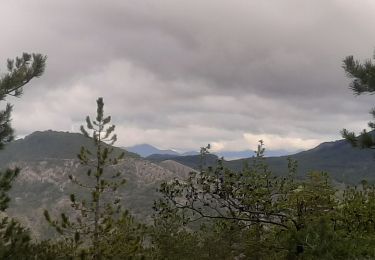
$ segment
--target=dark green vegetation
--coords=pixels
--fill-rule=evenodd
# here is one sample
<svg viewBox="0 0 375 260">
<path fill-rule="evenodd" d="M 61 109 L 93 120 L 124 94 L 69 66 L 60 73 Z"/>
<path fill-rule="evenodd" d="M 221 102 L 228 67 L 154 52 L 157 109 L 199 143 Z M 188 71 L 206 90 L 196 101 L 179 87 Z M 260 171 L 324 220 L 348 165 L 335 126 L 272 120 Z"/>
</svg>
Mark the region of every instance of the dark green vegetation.
<svg viewBox="0 0 375 260">
<path fill-rule="evenodd" d="M 187 180 L 164 183 L 160 189 L 164 196 L 156 204 L 155 228 L 160 228 L 162 233 L 156 242 L 162 259 L 233 259 L 238 258 L 249 259 L 336 259 L 375 258 L 375 224 L 373 220 L 375 212 L 375 188 L 365 182 L 358 188 L 347 188 L 342 192 L 337 192 L 326 173 L 312 172 L 303 180 L 297 180 L 295 160 L 289 159 L 287 168 L 283 176 L 275 176 L 269 169 L 263 156 L 263 147 L 260 143 L 257 154 L 251 165 L 246 166 L 240 171 L 232 171 L 222 166 L 221 162 L 215 167 L 204 169 L 198 173 L 193 173 Z M 172 244 L 168 242 L 177 237 L 186 244 Z M 180 252 L 189 246 L 196 249 L 184 251 L 183 257 Z M 188 232 L 195 227 L 195 232 Z M 196 228 L 198 222 L 200 228 Z"/>
<path fill-rule="evenodd" d="M 22 57 L 18 57 L 14 60 L 10 59 L 7 60 L 7 68 L 8 72 L 3 75 L 0 79 L 0 100 L 4 101 L 8 95 L 9 96 L 20 97 L 23 91 L 23 87 L 34 78 L 40 77 L 44 73 L 46 57 L 40 54 L 31 54 L 24 53 Z M 8 143 L 13 140 L 13 135 L 14 131 L 10 124 L 11 118 L 12 106 L 8 103 L 6 106 L 5 110 L 0 111 L 0 124 L 1 128 L 0 135 L 0 149 L 4 147 L 4 144 Z"/>
<path fill-rule="evenodd" d="M 7 72 L 0 79 L 0 100 L 5 101 L 8 96 L 20 97 L 22 95 L 23 87 L 34 78 L 40 77 L 44 73 L 46 57 L 40 54 L 31 54 L 24 53 L 22 57 L 18 57 L 13 60 L 8 58 L 7 65 Z M 24 252 L 28 250 L 30 238 L 28 231 L 24 228 L 15 220 L 4 215 L 0 220 L 0 258 L 2 259 L 23 257 Z M 11 189 L 11 184 L 20 171 L 18 167 L 14 167 L 3 170 L 0 174 L 0 211 L 3 212 L 7 209 L 10 199 L 7 193 Z M 3 149 L 5 144 L 13 140 L 14 129 L 11 126 L 11 118 L 12 106 L 8 102 L 4 110 L 0 110 L 0 149 Z"/>
<path fill-rule="evenodd" d="M 103 98 L 97 99 L 97 115 L 95 120 L 91 120 L 89 116 L 86 119 L 86 128 L 81 125 L 81 131 L 84 136 L 92 141 L 95 149 L 89 149 L 83 145 L 78 156 L 80 164 L 86 167 L 86 176 L 68 175 L 71 182 L 85 191 L 78 196 L 74 193 L 70 194 L 70 203 L 74 213 L 61 213 L 61 218 L 57 220 L 53 220 L 47 210 L 43 212 L 48 223 L 55 228 L 57 232 L 65 238 L 62 242 L 71 246 L 70 252 L 56 252 L 56 257 L 79 257 L 90 256 L 94 259 L 110 258 L 116 256 L 115 252 L 118 248 L 111 249 L 117 242 L 118 236 L 124 235 L 128 237 L 128 234 L 118 234 L 117 229 L 120 224 L 126 223 L 130 220 L 126 212 L 121 209 L 121 195 L 118 191 L 126 182 L 121 171 L 112 172 L 108 171 L 108 167 L 116 165 L 125 157 L 124 153 L 114 156 L 115 149 L 105 144 L 113 145 L 117 139 L 116 133 L 114 135 L 115 126 L 110 124 L 111 116 L 104 116 L 104 108 Z M 129 252 L 121 252 L 125 255 L 129 255 L 137 249 L 142 241 L 139 237 L 134 237 L 133 241 L 129 241 L 135 248 L 129 248 Z"/>
<path fill-rule="evenodd" d="M 4 164 L 18 164 L 22 169 L 6 170 L 1 174 L 0 187 L 0 204 L 2 212 L 0 220 L 0 259 L 375 259 L 375 194 L 374 177 L 372 173 L 374 156 L 369 150 L 356 150 L 345 141 L 325 143 L 311 150 L 290 157 L 264 158 L 264 143 L 260 142 L 254 158 L 234 161 L 224 161 L 209 153 L 209 147 L 203 147 L 199 156 L 182 156 L 171 158 L 152 158 L 157 164 L 144 160 L 133 154 L 112 146 L 116 139 L 110 117 L 104 117 L 103 101 L 100 97 L 97 101 L 97 115 L 94 121 L 86 117 L 86 128 L 81 128 L 83 135 L 49 131 L 35 133 L 24 139 L 8 144 L 8 150 L 0 160 Z M 9 80 L 8 86 L 21 82 L 25 85 L 31 78 L 28 71 L 35 67 L 34 77 L 43 73 L 45 57 L 24 55 L 22 59 L 8 62 L 8 68 L 20 80 Z M 9 124 L 10 111 L 4 110 L 4 134 L 3 143 L 9 143 L 12 138 L 12 130 Z M 345 137 L 355 145 L 366 143 L 361 138 L 347 132 Z M 329 171 L 335 180 L 358 184 L 338 188 L 328 174 L 321 171 Z M 8 94 L 20 95 L 19 88 L 13 88 Z M 13 202 L 7 209 L 11 197 Z M 194 167 L 196 171 L 183 165 Z M 8 216 L 16 216 L 19 221 Z"/>
<path fill-rule="evenodd" d="M 0 78 L 0 100 L 4 102 L 7 96 L 11 96 L 18 97 L 22 95 L 23 87 L 31 80 L 42 75 L 44 71 L 46 57 L 39 54 L 31 54 L 24 53 L 22 57 L 18 57 L 14 60 L 8 59 L 7 64 L 7 68 L 8 72 Z M 3 149 L 5 144 L 6 144 L 13 140 L 14 129 L 11 126 L 11 118 L 12 106 L 8 102 L 5 109 L 0 111 L 0 149 Z M 14 170 L 8 169 L 4 172 L 0 174 L 0 210 L 6 210 L 9 200 L 5 193 L 10 189 L 10 184 L 19 172 L 19 169 L 15 168 Z"/>
<path fill-rule="evenodd" d="M 348 77 L 352 79 L 350 86 L 350 88 L 354 93 L 356 95 L 369 94 L 373 94 L 375 91 L 375 64 L 370 60 L 368 60 L 363 63 L 359 61 L 355 60 L 353 56 L 349 56 L 344 59 L 343 67 Z M 358 136 L 353 132 L 348 131 L 347 129 L 342 129 L 342 136 L 348 141 L 355 147 L 375 149 L 375 140 L 374 135 L 370 133 L 364 129 L 360 135 Z M 375 122 L 369 122 L 368 125 L 373 131 L 375 128 Z M 375 107 L 369 112 L 375 120 Z M 375 53 L 374 58 L 375 60 Z"/>
</svg>

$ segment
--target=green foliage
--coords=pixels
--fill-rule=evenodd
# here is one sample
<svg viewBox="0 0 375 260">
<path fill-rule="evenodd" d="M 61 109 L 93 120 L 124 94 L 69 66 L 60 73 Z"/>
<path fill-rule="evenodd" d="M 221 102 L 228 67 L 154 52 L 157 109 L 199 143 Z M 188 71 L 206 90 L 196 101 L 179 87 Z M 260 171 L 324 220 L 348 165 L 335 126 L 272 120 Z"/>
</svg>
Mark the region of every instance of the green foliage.
<svg viewBox="0 0 375 260">
<path fill-rule="evenodd" d="M 101 239 L 98 244 L 100 254 L 99 258 L 104 259 L 143 259 L 144 257 L 143 243 L 146 230 L 145 226 L 137 223 L 132 216 L 125 211 L 120 217 L 114 220 L 112 227 L 112 229 L 105 234 L 105 239 Z M 80 241 L 83 243 L 78 243 L 81 238 L 78 238 L 79 233 L 75 233 L 74 236 L 67 237 L 63 240 L 47 240 L 33 245 L 32 252 L 36 259 L 94 259 L 99 257 L 96 254 L 97 250 L 84 241 Z"/>
<path fill-rule="evenodd" d="M 150 228 L 149 233 L 152 243 L 152 247 L 148 254 L 153 259 L 193 259 L 198 259 L 201 255 L 199 247 L 199 234 L 193 232 L 189 232 L 185 227 L 185 220 L 176 209 L 168 208 L 164 205 L 162 213 L 160 210 L 154 217 L 154 225 Z M 161 204 L 156 204 L 154 209 L 159 210 L 157 207 Z"/>
<path fill-rule="evenodd" d="M 93 120 L 89 117 L 86 118 L 86 128 L 81 125 L 81 131 L 84 136 L 91 139 L 96 149 L 92 150 L 82 146 L 78 157 L 80 162 L 86 171 L 86 176 L 68 175 L 71 182 L 81 188 L 86 193 L 80 198 L 75 194 L 70 195 L 71 206 L 74 212 L 71 214 L 61 213 L 60 220 L 53 220 L 46 210 L 44 214 L 46 219 L 56 230 L 60 234 L 65 236 L 66 243 L 73 245 L 72 255 L 77 256 L 83 254 L 94 257 L 92 259 L 99 259 L 127 253 L 131 255 L 138 251 L 142 241 L 140 237 L 135 237 L 133 228 L 133 219 L 123 212 L 121 208 L 121 197 L 118 192 L 118 189 L 125 184 L 125 180 L 121 176 L 121 172 L 112 173 L 106 168 L 116 165 L 123 157 L 125 153 L 115 156 L 111 156 L 115 149 L 111 145 L 118 139 L 114 133 L 115 126 L 110 124 L 111 116 L 104 116 L 104 107 L 103 98 L 97 99 L 97 113 L 96 120 Z M 119 247 L 119 241 L 128 242 L 127 247 Z M 133 231 L 129 233 L 119 233 L 120 228 L 122 232 Z"/>
<path fill-rule="evenodd" d="M 200 237 L 199 242 L 200 240 L 200 258 L 205 259 L 234 259 L 240 257 L 247 249 L 249 244 L 249 240 L 246 240 L 247 231 L 245 227 L 240 225 L 234 221 L 229 221 L 217 220 L 212 223 L 207 223 L 202 225 L 198 233 Z M 259 251 L 261 247 L 261 243 L 256 245 Z"/>
<path fill-rule="evenodd" d="M 375 91 L 375 65 L 371 60 L 367 60 L 362 63 L 358 60 L 354 60 L 353 56 L 349 56 L 344 59 L 343 63 L 343 67 L 348 77 L 352 79 L 349 87 L 353 91 L 355 95 L 368 94 L 373 94 Z M 344 128 L 341 132 L 342 136 L 349 141 L 352 145 L 356 147 L 367 148 L 375 148 L 375 140 L 372 134 L 363 129 L 362 133 L 357 137 L 354 132 L 351 132 Z M 373 131 L 375 128 L 375 122 L 369 122 L 368 125 Z M 375 107 L 369 112 L 375 120 Z M 375 60 L 375 54 L 374 57 Z"/>
<path fill-rule="evenodd" d="M 295 187 L 293 180 L 293 168 L 287 177 L 277 178 L 276 176 L 272 176 L 263 158 L 263 143 L 258 148 L 257 160 L 254 160 L 252 167 L 247 167 L 242 171 L 237 173 L 223 167 L 221 163 L 214 169 L 211 167 L 198 173 L 193 172 L 187 180 L 182 182 L 177 179 L 170 183 L 163 183 L 161 187 L 160 192 L 164 194 L 165 201 L 160 201 L 161 206 L 167 205 L 176 207 L 184 211 L 190 212 L 189 221 L 196 221 L 201 218 L 222 219 L 229 219 L 247 222 L 251 224 L 260 223 L 276 225 L 287 229 L 288 216 L 284 214 L 284 208 L 283 206 L 285 198 Z M 164 207 L 159 207 L 162 213 Z M 184 200 L 177 200 L 180 196 Z"/>
<path fill-rule="evenodd" d="M 73 241 L 65 240 L 66 241 L 58 240 L 45 240 L 40 242 L 32 244 L 31 247 L 30 253 L 27 259 L 49 260 L 50 259 L 63 260 L 67 259 L 71 260 L 76 259 L 84 259 L 85 255 L 85 251 L 81 251 L 80 254 L 75 254 L 76 249 L 76 245 Z"/>
<path fill-rule="evenodd" d="M 370 231 L 375 231 L 375 186 L 373 185 L 369 185 L 364 181 L 362 187 L 349 187 L 344 191 L 343 198 L 341 206 L 341 218 L 340 220 L 347 230 L 349 232 L 359 232 L 365 234 Z"/>
<path fill-rule="evenodd" d="M 22 87 L 28 83 L 32 78 L 39 77 L 43 74 L 45 68 L 46 56 L 39 54 L 31 54 L 23 53 L 22 57 L 18 57 L 13 60 L 8 59 L 7 64 L 7 70 L 9 71 L 0 77 L 0 101 L 4 101 L 8 95 L 18 97 L 22 94 Z M 0 149 L 3 149 L 5 144 L 6 144 L 13 140 L 14 129 L 11 126 L 11 118 L 12 106 L 8 103 L 5 109 L 0 111 Z M 19 169 L 8 169 L 0 173 L 0 210 L 3 211 L 7 208 L 10 198 L 6 195 L 11 187 L 12 182 L 19 172 Z"/>
<path fill-rule="evenodd" d="M 5 100 L 7 95 L 18 97 L 22 94 L 22 87 L 26 85 L 30 80 L 34 78 L 39 77 L 43 74 L 45 68 L 46 56 L 39 54 L 31 54 L 23 53 L 22 57 L 18 57 L 13 60 L 8 58 L 7 65 L 8 72 L 3 75 L 0 79 L 0 100 Z M 10 118 L 12 107 L 10 104 L 7 104 L 6 109 L 1 111 L 0 112 L 0 149 L 3 148 L 3 145 L 13 140 L 13 130 L 10 125 Z"/>
<path fill-rule="evenodd" d="M 22 94 L 22 87 L 28 83 L 32 79 L 36 77 L 40 77 L 44 72 L 46 57 L 39 54 L 31 54 L 24 53 L 22 57 L 18 57 L 14 60 L 7 60 L 7 72 L 0 77 L 0 100 L 4 101 L 8 95 L 18 97 Z M 0 259 L 26 259 L 29 252 L 30 242 L 29 232 L 24 228 L 15 220 L 5 216 L 0 216 Z M 17 168 L 13 169 L 6 169 L 0 173 L 0 211 L 5 211 L 8 207 L 10 199 L 8 192 L 11 188 L 11 184 L 18 174 L 20 170 Z M 12 106 L 8 103 L 4 110 L 0 110 L 0 149 L 3 149 L 5 144 L 13 140 L 14 129 L 11 126 L 11 118 Z"/>
<path fill-rule="evenodd" d="M 366 183 L 361 190 L 350 188 L 346 189 L 341 199 L 332 185 L 327 173 L 311 172 L 306 180 L 298 180 L 295 175 L 297 168 L 296 162 L 290 159 L 288 163 L 288 174 L 281 176 L 275 176 L 270 172 L 263 156 L 264 149 L 261 141 L 252 165 L 244 167 L 241 172 L 234 172 L 227 169 L 220 164 L 215 168 L 203 169 L 197 173 L 192 173 L 186 181 L 176 180 L 162 184 L 160 191 L 164 197 L 155 203 L 155 229 L 160 236 L 154 236 L 155 250 L 165 258 L 168 253 L 161 254 L 163 248 L 185 248 L 191 246 L 196 255 L 186 254 L 195 259 L 310 259 L 350 259 L 360 256 L 366 258 L 375 257 L 374 246 L 375 232 L 373 219 L 375 212 L 373 187 Z M 173 256 L 179 259 L 178 250 L 174 249 Z M 173 245 L 169 244 L 177 239 L 182 242 Z M 191 240 L 198 241 L 193 245 L 189 244 Z M 355 240 L 361 241 L 360 246 Z"/>
<path fill-rule="evenodd" d="M 363 63 L 357 60 L 355 60 L 353 56 L 349 56 L 344 59 L 343 63 L 343 67 L 348 77 L 353 79 L 350 85 L 350 87 L 355 94 L 359 95 L 363 93 L 371 93 L 375 92 L 375 64 L 373 64 L 371 60 L 367 60 Z M 374 57 L 375 60 L 375 54 Z"/>
<path fill-rule="evenodd" d="M 11 188 L 11 184 L 15 178 L 16 178 L 19 173 L 20 169 L 18 168 L 14 168 L 16 169 L 7 169 L 3 172 L 0 172 L 0 211 L 5 211 L 8 207 L 8 205 L 10 201 L 10 197 L 8 196 L 8 192 Z"/>
<path fill-rule="evenodd" d="M 144 259 L 143 244 L 145 239 L 146 233 L 146 228 L 144 225 L 137 223 L 131 215 L 127 212 L 123 212 L 120 218 L 116 219 L 113 225 L 113 228 L 107 236 L 107 239 L 101 241 L 99 245 L 103 258 L 108 259 Z"/>
<path fill-rule="evenodd" d="M 26 259 L 28 254 L 30 253 L 30 235 L 27 229 L 23 227 L 15 220 L 8 217 L 3 216 L 0 221 L 0 259 Z"/>
</svg>

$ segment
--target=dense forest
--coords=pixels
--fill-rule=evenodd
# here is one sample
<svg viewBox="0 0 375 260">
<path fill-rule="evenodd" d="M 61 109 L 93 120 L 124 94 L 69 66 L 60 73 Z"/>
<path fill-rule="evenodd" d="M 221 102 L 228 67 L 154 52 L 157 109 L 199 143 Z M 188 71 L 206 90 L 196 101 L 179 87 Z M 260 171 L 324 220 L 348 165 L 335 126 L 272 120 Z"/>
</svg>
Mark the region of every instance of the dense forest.
<svg viewBox="0 0 375 260">
<path fill-rule="evenodd" d="M 206 159 L 210 154 L 210 146 L 201 148 L 199 171 L 191 172 L 186 179 L 176 179 L 162 183 L 158 190 L 160 197 L 155 200 L 151 222 L 135 218 L 122 204 L 121 189 L 126 189 L 126 179 L 122 173 L 110 169 L 122 161 L 125 155 L 112 146 L 116 141 L 115 127 L 111 122 L 111 117 L 104 114 L 104 100 L 98 97 L 95 117 L 87 117 L 81 131 L 88 141 L 77 152 L 81 175 L 69 175 L 69 183 L 80 191 L 69 196 L 70 210 L 56 214 L 46 210 L 43 215 L 36 217 L 45 219 L 45 224 L 56 230 L 52 239 L 42 240 L 35 239 L 30 231 L 15 219 L 7 216 L 6 212 L 12 197 L 8 196 L 13 182 L 20 172 L 19 168 L 7 169 L 0 173 L 0 209 L 3 213 L 0 222 L 0 259 L 7 259 L 370 259 L 375 258 L 375 185 L 364 180 L 360 183 L 342 188 L 336 187 L 326 172 L 311 172 L 303 179 L 297 176 L 298 162 L 289 158 L 282 174 L 273 174 L 264 158 L 265 144 L 260 140 L 254 159 L 237 170 L 227 168 L 220 159 L 216 165 L 207 165 Z M 46 65 L 46 57 L 40 54 L 25 54 L 14 60 L 8 60 L 8 71 L 0 80 L 0 99 L 4 101 L 9 96 L 20 96 L 23 88 L 34 78 L 42 76 Z M 353 80 L 350 86 L 355 94 L 375 92 L 375 66 L 370 62 L 363 64 L 349 57 L 344 60 L 344 69 Z M 14 139 L 11 123 L 12 106 L 8 104 L 0 114 L 0 143 L 3 150 Z M 342 135 L 353 145 L 362 148 L 373 148 L 374 142 L 372 135 L 365 131 L 358 136 L 344 128 Z M 369 126 L 375 130 L 375 125 L 370 122 Z"/>
</svg>

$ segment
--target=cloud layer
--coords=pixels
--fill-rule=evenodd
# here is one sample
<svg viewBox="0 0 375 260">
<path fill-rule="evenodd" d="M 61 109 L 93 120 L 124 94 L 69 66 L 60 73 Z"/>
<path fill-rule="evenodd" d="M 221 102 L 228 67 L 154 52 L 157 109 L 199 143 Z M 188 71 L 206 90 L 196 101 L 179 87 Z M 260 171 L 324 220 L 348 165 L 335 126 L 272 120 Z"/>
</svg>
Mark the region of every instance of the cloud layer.
<svg viewBox="0 0 375 260">
<path fill-rule="evenodd" d="M 42 78 L 33 81 L 19 100 L 10 100 L 15 106 L 13 122 L 20 136 L 39 130 L 51 129 L 77 132 L 85 116 L 94 113 L 96 97 L 104 96 L 106 111 L 113 116 L 119 138 L 119 145 L 127 146 L 139 143 L 150 143 L 159 147 L 186 150 L 196 149 L 210 142 L 219 150 L 239 150 L 255 148 L 254 140 L 263 138 L 269 148 L 290 150 L 307 149 L 320 142 L 340 138 L 339 131 L 344 127 L 355 130 L 363 129 L 370 118 L 368 112 L 373 104 L 371 97 L 354 97 L 348 88 L 348 81 L 341 67 L 343 57 L 352 54 L 361 59 L 371 58 L 375 42 L 373 14 L 375 3 L 369 0 L 359 3 L 347 0 L 335 1 L 314 0 L 309 1 L 287 0 L 254 1 L 234 0 L 181 1 L 177 0 L 141 1 L 25 1 L 4 1 L 0 13 L 0 27 L 3 39 L 0 54 L 4 63 L 6 58 L 18 55 L 24 51 L 48 54 L 48 68 Z"/>
</svg>

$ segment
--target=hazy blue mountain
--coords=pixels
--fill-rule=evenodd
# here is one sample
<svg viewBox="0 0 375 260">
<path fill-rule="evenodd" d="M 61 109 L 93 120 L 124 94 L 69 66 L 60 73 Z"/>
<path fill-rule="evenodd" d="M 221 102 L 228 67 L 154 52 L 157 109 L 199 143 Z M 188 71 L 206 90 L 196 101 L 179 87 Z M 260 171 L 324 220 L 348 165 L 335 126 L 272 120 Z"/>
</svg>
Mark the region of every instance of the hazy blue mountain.
<svg viewBox="0 0 375 260">
<path fill-rule="evenodd" d="M 138 144 L 140 145 L 136 145 L 129 147 L 125 147 L 126 150 L 137 154 L 144 158 L 152 156 L 165 156 L 166 159 L 171 157 L 172 156 L 182 156 L 199 155 L 199 152 L 193 151 L 191 151 L 180 153 L 176 151 L 169 149 L 166 150 L 160 149 L 156 147 L 149 144 Z"/>
<path fill-rule="evenodd" d="M 195 151 L 188 151 L 190 152 L 185 152 L 180 155 L 184 156 L 197 155 L 201 154 L 199 152 Z"/>
<path fill-rule="evenodd" d="M 146 157 L 154 154 L 173 155 L 177 155 L 175 156 L 181 155 L 177 152 L 172 150 L 162 150 L 155 147 L 151 145 L 147 144 L 141 144 L 133 146 L 123 148 L 130 152 L 132 152 L 138 154 L 143 157 Z"/>
<path fill-rule="evenodd" d="M 179 153 L 173 150 L 162 150 L 148 144 L 142 144 L 129 147 L 125 147 L 126 150 L 131 152 L 136 153 L 145 158 L 152 160 L 167 160 L 167 159 L 179 156 L 195 156 L 201 154 L 196 151 L 191 151 L 187 152 Z M 244 150 L 240 151 L 223 151 L 212 153 L 219 157 L 223 157 L 227 160 L 231 160 L 235 159 L 246 158 L 253 155 L 255 151 L 249 150 Z M 265 155 L 268 157 L 281 156 L 291 154 L 291 153 L 285 150 L 275 150 L 267 151 Z"/>
<path fill-rule="evenodd" d="M 244 150 L 240 151 L 224 151 L 216 152 L 214 153 L 220 157 L 224 157 L 224 159 L 229 160 L 239 159 L 243 158 L 247 158 L 254 155 L 254 151 L 252 150 Z M 267 157 L 271 157 L 280 156 L 289 155 L 292 153 L 285 150 L 279 149 L 281 150 L 266 150 L 265 155 Z"/>
</svg>

